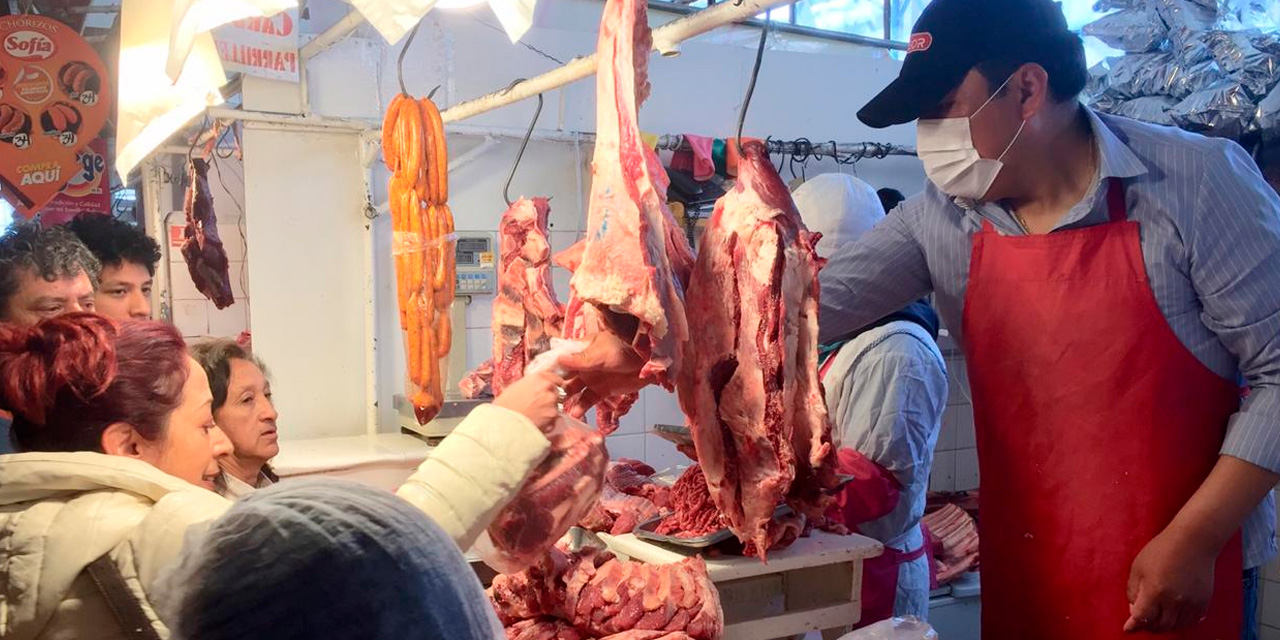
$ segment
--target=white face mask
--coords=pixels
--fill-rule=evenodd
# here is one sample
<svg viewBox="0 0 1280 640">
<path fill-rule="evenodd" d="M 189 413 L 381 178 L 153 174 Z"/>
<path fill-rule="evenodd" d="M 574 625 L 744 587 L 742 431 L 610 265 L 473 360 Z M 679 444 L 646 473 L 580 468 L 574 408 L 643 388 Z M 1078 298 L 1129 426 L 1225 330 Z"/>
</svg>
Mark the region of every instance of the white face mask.
<svg viewBox="0 0 1280 640">
<path fill-rule="evenodd" d="M 1017 140 L 1026 123 L 1025 119 L 1004 151 L 995 159 L 983 159 L 974 145 L 970 129 L 970 121 L 998 95 L 1010 81 L 1010 76 L 978 110 L 968 117 L 937 119 L 920 119 L 917 126 L 917 152 L 924 165 L 927 176 L 943 192 L 951 196 L 980 200 L 984 198 L 1003 166 L 1002 160 Z"/>
</svg>

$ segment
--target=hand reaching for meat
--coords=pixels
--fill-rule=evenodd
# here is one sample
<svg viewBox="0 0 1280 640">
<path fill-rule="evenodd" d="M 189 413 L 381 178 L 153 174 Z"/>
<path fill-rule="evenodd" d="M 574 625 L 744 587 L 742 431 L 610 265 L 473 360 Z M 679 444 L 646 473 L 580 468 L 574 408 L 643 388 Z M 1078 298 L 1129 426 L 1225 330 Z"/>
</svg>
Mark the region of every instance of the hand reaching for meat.
<svg viewBox="0 0 1280 640">
<path fill-rule="evenodd" d="M 545 433 L 551 429 L 559 413 L 560 394 L 566 383 L 563 379 L 551 373 L 545 372 L 527 375 L 511 384 L 495 399 L 492 404 L 523 414 Z"/>
<path fill-rule="evenodd" d="M 577 418 L 582 418 L 588 410 L 603 398 L 634 393 L 648 384 L 639 375 L 646 360 L 627 343 L 610 331 L 602 331 L 594 336 L 590 344 L 583 351 L 561 357 L 558 362 L 568 373 L 565 391 L 570 400 L 564 409 Z"/>
<path fill-rule="evenodd" d="M 1123 629 L 1128 633 L 1140 632 L 1164 633 L 1185 629 L 1204 619 L 1213 593 L 1216 551 L 1202 549 L 1200 545 L 1190 544 L 1175 532 L 1166 530 L 1151 541 L 1139 554 L 1132 565 L 1128 591 L 1131 614 Z"/>
</svg>

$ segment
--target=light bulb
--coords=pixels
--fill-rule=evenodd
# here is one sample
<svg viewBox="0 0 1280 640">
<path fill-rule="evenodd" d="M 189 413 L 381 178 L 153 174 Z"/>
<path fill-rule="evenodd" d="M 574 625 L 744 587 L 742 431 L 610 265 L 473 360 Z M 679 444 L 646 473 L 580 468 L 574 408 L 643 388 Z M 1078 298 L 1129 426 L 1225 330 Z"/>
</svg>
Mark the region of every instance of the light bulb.
<svg viewBox="0 0 1280 640">
<path fill-rule="evenodd" d="M 472 7 L 487 1 L 485 0 L 437 0 L 434 8 L 447 9 L 460 9 Z"/>
</svg>

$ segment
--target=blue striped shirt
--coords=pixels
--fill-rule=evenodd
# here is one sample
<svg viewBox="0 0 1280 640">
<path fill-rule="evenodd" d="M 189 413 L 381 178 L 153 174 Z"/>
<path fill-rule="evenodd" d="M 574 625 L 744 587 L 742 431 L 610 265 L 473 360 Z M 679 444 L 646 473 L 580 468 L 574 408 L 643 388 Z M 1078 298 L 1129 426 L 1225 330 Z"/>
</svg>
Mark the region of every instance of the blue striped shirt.
<svg viewBox="0 0 1280 640">
<path fill-rule="evenodd" d="M 1124 178 L 1130 219 L 1139 221 L 1145 268 L 1160 309 L 1181 342 L 1207 367 L 1228 380 L 1245 379 L 1252 392 L 1230 421 L 1222 453 L 1280 473 L 1280 197 L 1266 184 L 1250 156 L 1235 143 L 1089 112 L 1100 157 L 1099 171 L 1087 196 L 1068 212 L 1053 231 L 1107 222 L 1105 178 Z M 838 248 L 821 274 L 820 340 L 828 343 L 931 292 L 949 332 L 963 345 L 960 329 L 973 235 L 987 219 L 1005 236 L 1025 233 L 1012 214 L 998 204 L 953 200 L 928 183 L 924 192 L 908 200 L 860 240 Z M 1275 500 L 1270 495 L 1244 523 L 1245 568 L 1262 565 L 1277 554 Z"/>
</svg>

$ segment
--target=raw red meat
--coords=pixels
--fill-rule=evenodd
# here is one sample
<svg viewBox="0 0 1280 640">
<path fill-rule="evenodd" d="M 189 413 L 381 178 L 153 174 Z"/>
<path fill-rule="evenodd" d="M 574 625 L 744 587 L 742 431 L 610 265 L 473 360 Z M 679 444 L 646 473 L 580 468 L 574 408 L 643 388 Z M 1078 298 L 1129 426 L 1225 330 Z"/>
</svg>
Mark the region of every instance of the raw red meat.
<svg viewBox="0 0 1280 640">
<path fill-rule="evenodd" d="M 799 514 L 791 513 L 770 520 L 766 528 L 768 545 L 765 550 L 768 551 L 785 549 L 795 542 L 799 537 L 807 537 L 811 529 L 807 524 L 805 517 Z M 744 542 L 742 556 L 762 556 L 755 540 Z"/>
<path fill-rule="evenodd" d="M 927 527 L 934 542 L 934 553 L 938 584 L 945 584 L 957 578 L 964 573 L 977 567 L 979 558 L 979 541 L 977 527 L 971 516 L 955 504 L 947 504 L 940 509 L 924 516 L 921 522 Z"/>
<path fill-rule="evenodd" d="M 689 288 L 689 316 L 698 319 L 686 348 L 686 359 L 679 378 L 679 399 L 688 419 L 698 456 L 712 499 L 739 540 L 752 543 L 763 552 L 769 545 L 768 524 L 777 505 L 784 501 L 804 516 L 820 516 L 830 500 L 825 491 L 835 486 L 835 463 L 823 393 L 817 374 L 817 340 L 818 272 L 823 263 L 813 249 L 819 236 L 806 231 L 787 190 L 770 163 L 763 143 L 747 142 L 736 187 L 718 201 L 705 234 Z"/>
<path fill-rule="evenodd" d="M 533 358 L 550 348 L 550 338 L 562 336 L 565 309 L 556 298 L 551 279 L 551 251 L 547 235 L 549 204 L 546 198 L 520 198 L 504 213 L 500 225 L 498 291 L 493 301 L 492 326 L 494 336 L 492 392 L 496 397 L 509 384 L 522 377 L 526 366 Z"/>
<path fill-rule="evenodd" d="M 651 477 L 657 472 L 653 467 L 641 461 L 625 458 L 618 458 L 606 472 L 606 484 L 624 494 L 641 497 L 653 502 L 656 507 L 663 508 L 669 507 L 671 488 L 658 483 Z"/>
<path fill-rule="evenodd" d="M 609 459 L 603 436 L 599 432 L 562 416 L 547 437 L 551 442 L 551 453 L 536 469 L 512 502 L 502 509 L 486 530 L 496 553 L 485 558 L 485 562 L 499 571 L 514 572 L 532 565 L 565 534 L 572 525 L 581 519 L 596 501 L 603 486 L 603 475 Z"/>
<path fill-rule="evenodd" d="M 186 224 L 181 252 L 187 264 L 189 272 L 198 290 L 215 304 L 216 308 L 221 309 L 234 305 L 234 296 L 231 289 L 228 257 L 219 236 L 207 174 L 208 166 L 204 160 L 193 157 L 188 166 L 189 185 L 186 192 L 184 206 Z"/>
<path fill-rule="evenodd" d="M 556 548 L 536 566 L 521 574 L 497 576 L 488 593 L 511 638 L 573 638 L 571 629 L 584 635 L 575 637 L 620 640 L 718 640 L 723 632 L 723 616 L 717 591 L 707 575 L 704 561 L 696 557 L 675 564 L 651 565 L 617 560 L 607 553 L 588 549 L 573 555 Z M 549 635 L 511 635 L 536 631 Z"/>
<path fill-rule="evenodd" d="M 660 485 L 650 477 L 655 471 L 652 467 L 638 460 L 622 458 L 612 462 L 605 475 L 605 487 L 597 504 L 578 522 L 578 526 L 593 531 L 610 533 L 616 535 L 632 532 L 637 525 L 661 514 L 670 502 L 670 488 Z"/>
<path fill-rule="evenodd" d="M 671 490 L 670 501 L 674 512 L 659 524 L 656 533 L 689 538 L 707 535 L 726 526 L 723 518 L 711 498 L 706 478 L 700 466 L 696 464 L 689 467 L 676 482 Z"/>
<path fill-rule="evenodd" d="M 655 153 L 641 141 L 636 112 L 650 91 L 646 68 L 652 43 L 645 3 L 639 0 L 609 0 L 605 6 L 598 44 L 596 143 L 593 162 L 593 179 L 586 238 L 579 258 L 563 260 L 577 263 L 571 282 L 572 295 L 566 310 L 566 337 L 583 340 L 604 329 L 603 310 L 635 320 L 636 329 L 631 343 L 646 361 L 640 373 L 642 379 L 671 388 L 681 361 L 683 345 L 688 336 L 683 299 L 685 276 L 693 260 L 692 251 L 664 202 L 669 182 Z M 634 401 L 634 397 L 600 403 L 596 417 L 602 431 L 611 432 Z"/>
<path fill-rule="evenodd" d="M 484 397 L 493 397 L 491 384 L 494 373 L 494 361 L 491 359 L 486 361 L 459 381 L 459 390 L 466 399 L 478 399 Z"/>
<path fill-rule="evenodd" d="M 508 640 L 592 640 L 566 622 L 552 618 L 540 618 L 520 621 L 506 628 L 506 633 Z"/>
</svg>

